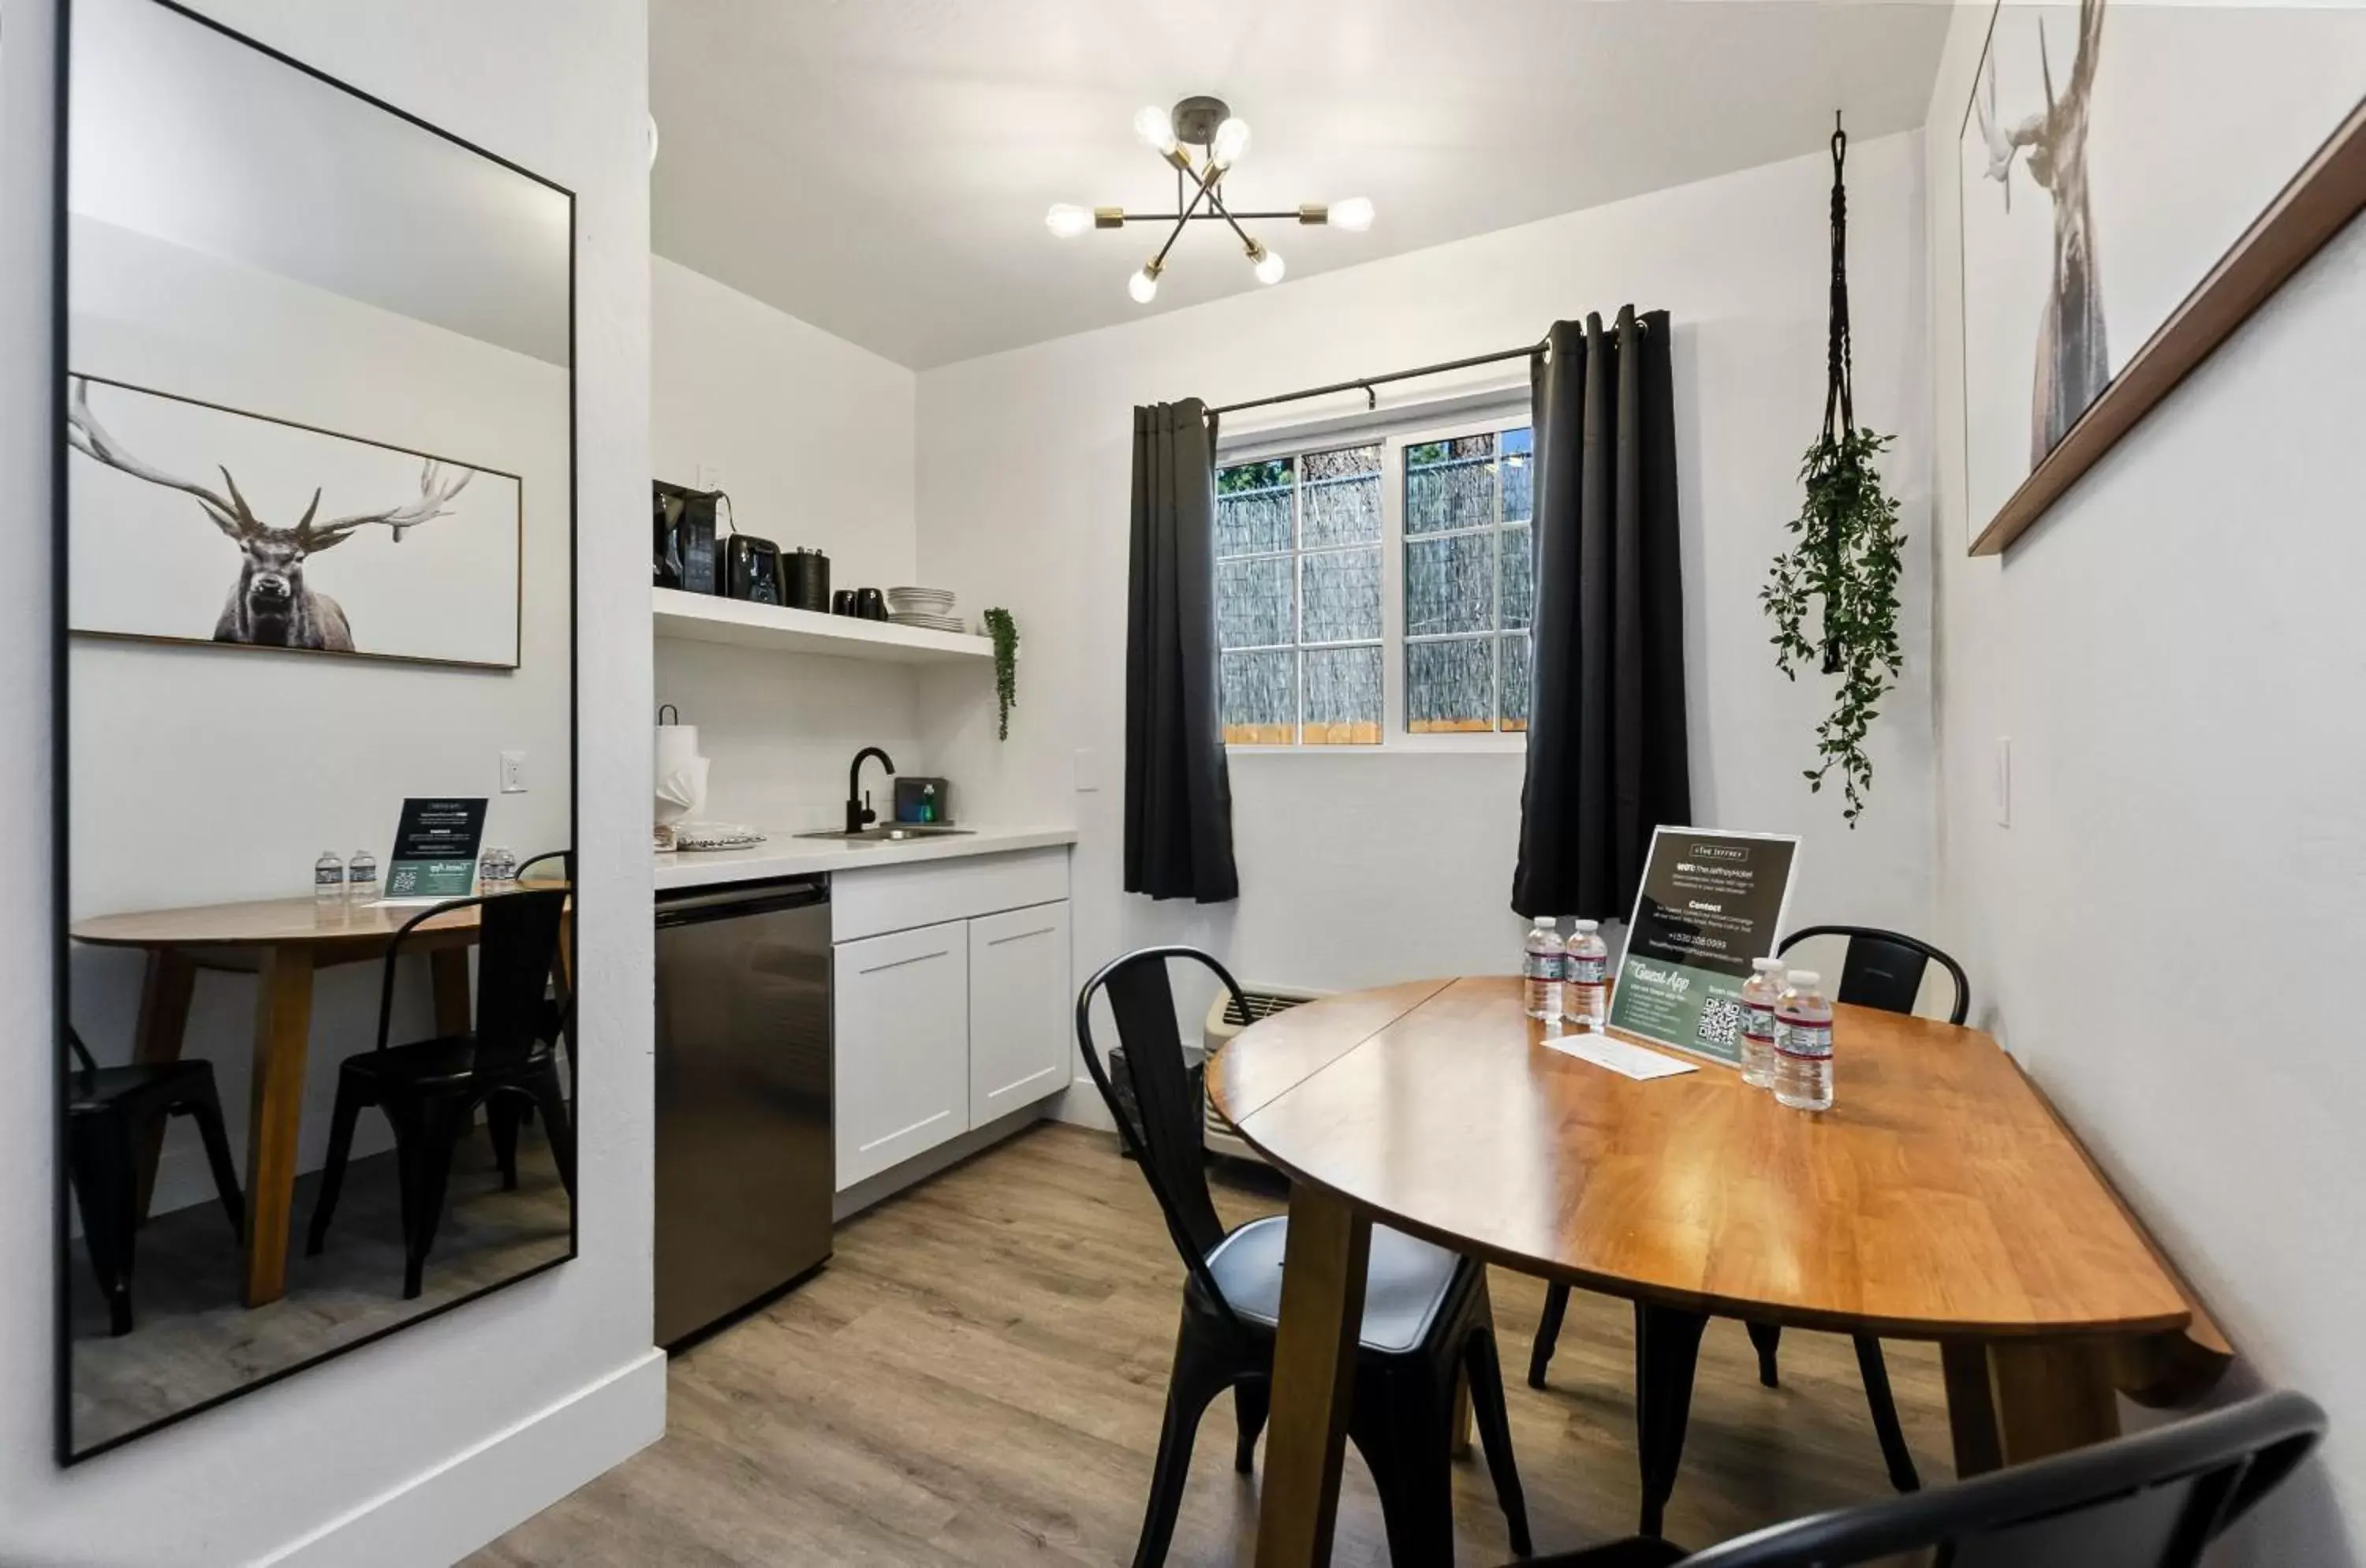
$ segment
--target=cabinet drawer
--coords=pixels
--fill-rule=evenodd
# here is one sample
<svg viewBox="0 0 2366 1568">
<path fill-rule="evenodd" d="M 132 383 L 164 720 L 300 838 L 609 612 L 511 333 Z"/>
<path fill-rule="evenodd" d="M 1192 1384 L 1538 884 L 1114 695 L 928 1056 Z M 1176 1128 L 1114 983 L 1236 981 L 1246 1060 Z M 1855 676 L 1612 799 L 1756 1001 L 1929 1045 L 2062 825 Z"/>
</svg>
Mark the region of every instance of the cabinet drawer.
<svg viewBox="0 0 2366 1568">
<path fill-rule="evenodd" d="M 970 1090 L 968 1024 L 969 923 L 956 921 L 839 944 L 833 951 L 836 1187 L 840 1190 L 938 1145 L 967 1129 Z"/>
<path fill-rule="evenodd" d="M 832 876 L 832 935 L 837 942 L 1065 899 L 1068 895 L 1068 847 L 1058 845 L 1029 850 L 838 873 Z"/>
</svg>

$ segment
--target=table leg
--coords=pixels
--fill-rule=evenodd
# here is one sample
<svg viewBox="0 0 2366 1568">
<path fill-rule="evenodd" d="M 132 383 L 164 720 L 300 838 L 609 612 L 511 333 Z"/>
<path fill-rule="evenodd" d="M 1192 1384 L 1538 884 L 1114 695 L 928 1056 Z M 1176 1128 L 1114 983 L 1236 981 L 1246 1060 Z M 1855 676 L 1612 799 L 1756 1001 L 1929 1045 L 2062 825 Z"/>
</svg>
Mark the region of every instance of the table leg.
<svg viewBox="0 0 2366 1568">
<path fill-rule="evenodd" d="M 312 954 L 308 945 L 289 944 L 266 949 L 260 964 L 249 1121 L 244 1300 L 249 1307 L 263 1305 L 285 1294 L 313 980 Z"/>
<path fill-rule="evenodd" d="M 133 1061 L 144 1065 L 170 1064 L 180 1058 L 193 995 L 196 966 L 184 953 L 171 948 L 155 948 L 148 953 L 134 1039 Z M 133 1213 L 137 1223 L 143 1223 L 149 1212 L 164 1130 L 163 1119 L 158 1118 L 135 1153 L 136 1184 Z"/>
<path fill-rule="evenodd" d="M 2121 1433 L 2117 1400 L 2112 1379 L 2111 1346 L 2105 1341 L 2012 1340 L 1948 1343 L 1943 1347 L 1943 1362 L 1958 1476 L 1964 1478 L 2110 1440 Z"/>
<path fill-rule="evenodd" d="M 1256 1560 L 1257 1568 L 1322 1568 L 1330 1562 L 1338 1490 L 1355 1374 L 1370 1240 L 1370 1221 L 1332 1194 L 1302 1184 L 1292 1187 Z"/>
<path fill-rule="evenodd" d="M 472 1024 L 473 992 L 468 947 L 452 946 L 434 949 L 430 954 L 435 1025 L 439 1035 L 446 1037 L 468 1033 Z"/>
<path fill-rule="evenodd" d="M 1450 1454 L 1457 1459 L 1469 1457 L 1472 1446 L 1472 1410 L 1468 1367 L 1458 1369 L 1450 1415 Z"/>
<path fill-rule="evenodd" d="M 1637 1367 L 1638 1447 L 1642 1485 L 1640 1534 L 1657 1538 L 1662 1534 L 1664 1511 L 1680 1469 L 1696 1374 L 1698 1348 L 1707 1323 L 1706 1315 L 1639 1301 L 1635 1304 Z"/>
</svg>

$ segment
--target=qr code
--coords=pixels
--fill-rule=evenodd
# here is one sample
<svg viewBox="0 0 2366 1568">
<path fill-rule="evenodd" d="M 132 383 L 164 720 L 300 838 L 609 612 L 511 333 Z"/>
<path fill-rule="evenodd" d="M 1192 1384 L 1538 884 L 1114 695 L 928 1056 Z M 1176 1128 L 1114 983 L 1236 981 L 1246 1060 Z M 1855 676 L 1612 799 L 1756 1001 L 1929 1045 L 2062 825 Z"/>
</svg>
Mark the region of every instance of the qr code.
<svg viewBox="0 0 2366 1568">
<path fill-rule="evenodd" d="M 1702 1042 L 1729 1047 L 1734 1043 L 1742 1026 L 1744 1015 L 1741 1003 L 1737 999 L 1711 998 L 1705 1003 L 1696 1032 Z"/>
</svg>

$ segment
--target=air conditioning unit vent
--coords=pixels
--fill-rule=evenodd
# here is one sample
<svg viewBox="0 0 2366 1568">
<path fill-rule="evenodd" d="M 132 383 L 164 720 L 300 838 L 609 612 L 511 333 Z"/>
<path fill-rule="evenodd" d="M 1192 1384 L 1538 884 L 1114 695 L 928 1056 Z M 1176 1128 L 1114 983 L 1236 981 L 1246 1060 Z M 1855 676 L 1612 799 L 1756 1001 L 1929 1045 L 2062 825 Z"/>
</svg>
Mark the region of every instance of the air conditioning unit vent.
<svg viewBox="0 0 2366 1568">
<path fill-rule="evenodd" d="M 1317 998 L 1328 993 L 1302 988 L 1251 986 L 1242 988 L 1247 1012 L 1229 993 L 1221 989 L 1206 1018 L 1203 1032 L 1206 1059 L 1211 1063 L 1227 1043 L 1252 1023 Z M 1260 1158 L 1232 1129 L 1202 1092 L 1205 1143 L 1211 1152 L 1253 1160 Z"/>
</svg>

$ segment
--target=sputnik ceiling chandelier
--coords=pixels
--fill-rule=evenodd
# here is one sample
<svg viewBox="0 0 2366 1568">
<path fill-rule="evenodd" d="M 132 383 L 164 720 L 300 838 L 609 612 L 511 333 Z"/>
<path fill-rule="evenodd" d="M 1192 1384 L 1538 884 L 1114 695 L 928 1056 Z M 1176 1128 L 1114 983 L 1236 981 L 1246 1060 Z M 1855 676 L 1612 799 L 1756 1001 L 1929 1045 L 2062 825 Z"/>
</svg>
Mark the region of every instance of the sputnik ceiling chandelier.
<svg viewBox="0 0 2366 1568">
<path fill-rule="evenodd" d="M 1355 231 L 1368 231 L 1375 216 L 1371 201 L 1359 196 L 1327 204 L 1305 203 L 1291 210 L 1234 212 L 1224 202 L 1223 181 L 1250 145 L 1249 129 L 1221 98 L 1198 95 L 1179 101 L 1170 112 L 1145 106 L 1132 121 L 1138 136 L 1177 171 L 1176 211 L 1135 214 L 1119 207 L 1087 208 L 1068 203 L 1054 204 L 1046 214 L 1046 225 L 1058 238 L 1073 238 L 1093 229 L 1120 229 L 1129 222 L 1168 223 L 1173 226 L 1156 254 L 1127 281 L 1130 295 L 1139 304 L 1153 301 L 1173 245 L 1190 221 L 1222 221 L 1241 242 L 1257 279 L 1268 285 L 1281 281 L 1286 268 L 1281 255 L 1244 230 L 1241 221 L 1289 220 L 1306 225 L 1325 225 Z M 1189 148 L 1200 149 L 1196 161 Z"/>
</svg>

